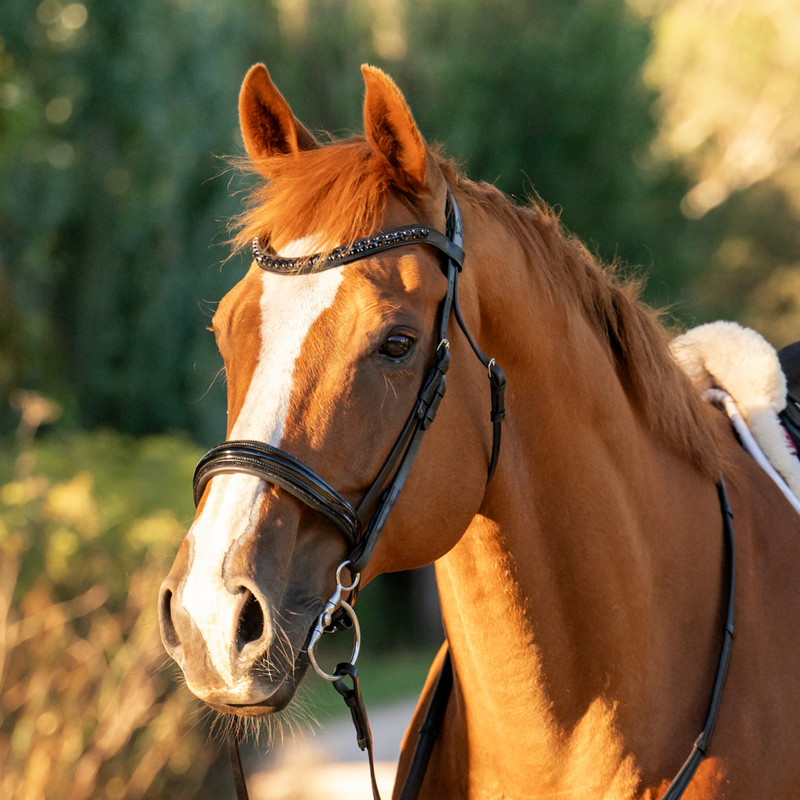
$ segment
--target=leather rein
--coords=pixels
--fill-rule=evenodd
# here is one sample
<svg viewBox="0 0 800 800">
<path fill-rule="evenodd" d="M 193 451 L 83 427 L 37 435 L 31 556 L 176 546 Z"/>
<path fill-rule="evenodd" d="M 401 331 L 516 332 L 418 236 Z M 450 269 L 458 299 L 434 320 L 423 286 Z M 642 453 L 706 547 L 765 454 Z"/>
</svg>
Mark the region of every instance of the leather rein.
<svg viewBox="0 0 800 800">
<path fill-rule="evenodd" d="M 260 269 L 283 275 L 308 274 L 334 268 L 398 247 L 420 244 L 430 245 L 445 255 L 442 266 L 448 285 L 439 309 L 438 345 L 411 412 L 390 453 L 357 508 L 308 466 L 279 449 L 258 441 L 227 441 L 211 449 L 198 461 L 193 480 L 194 499 L 197 506 L 210 479 L 222 473 L 245 473 L 279 486 L 334 523 L 346 538 L 351 551 L 336 571 L 336 585 L 310 633 L 307 648 L 310 663 L 320 676 L 331 682 L 350 708 L 359 747 L 367 751 L 374 799 L 380 800 L 375 771 L 371 733 L 355 664 L 360 649 L 360 629 L 353 607 L 361 573 L 370 559 L 380 535 L 404 485 L 425 433 L 433 422 L 446 389 L 446 375 L 451 359 L 447 333 L 451 312 L 476 356 L 487 370 L 490 383 L 493 440 L 486 484 L 491 480 L 499 459 L 506 382 L 502 369 L 477 346 L 462 317 L 458 300 L 458 277 L 464 262 L 462 218 L 455 197 L 448 191 L 446 235 L 425 225 L 406 226 L 375 234 L 337 248 L 325 257 L 284 258 L 254 239 L 253 256 Z M 661 800 L 679 800 L 706 754 L 716 721 L 730 657 L 734 628 L 735 553 L 731 511 L 722 475 L 717 485 L 729 565 L 728 601 L 721 652 L 704 727 L 684 765 Z M 454 679 L 451 655 L 448 649 L 429 704 L 399 799 L 416 800 L 445 714 Z M 356 638 L 350 661 L 338 664 L 333 673 L 326 673 L 318 664 L 315 651 L 322 634 L 353 626 Z M 238 800 L 249 800 L 239 749 L 239 736 L 235 732 L 228 735 L 228 748 Z M 342 572 L 346 566 L 352 578 L 349 584 L 342 583 Z M 350 591 L 349 603 L 341 595 Z"/>
</svg>

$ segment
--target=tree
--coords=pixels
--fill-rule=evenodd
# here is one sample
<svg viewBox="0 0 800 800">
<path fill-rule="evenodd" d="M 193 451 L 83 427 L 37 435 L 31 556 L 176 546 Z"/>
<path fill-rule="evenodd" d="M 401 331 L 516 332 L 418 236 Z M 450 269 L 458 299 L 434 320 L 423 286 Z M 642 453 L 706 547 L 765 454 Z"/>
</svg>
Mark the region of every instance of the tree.
<svg viewBox="0 0 800 800">
<path fill-rule="evenodd" d="M 639 78 L 650 44 L 649 25 L 629 11 L 624 0 L 539 0 L 447 0 L 434 4 L 418 0 L 309 0 L 305 2 L 146 0 L 131 4 L 9 1 L 4 7 L 0 140 L 0 282 L 5 288 L 0 348 L 0 391 L 31 387 L 56 397 L 65 409 L 65 425 L 106 426 L 138 434 L 182 427 L 209 444 L 222 436 L 224 393 L 221 380 L 206 394 L 221 364 L 205 327 L 216 302 L 244 271 L 241 259 L 220 267 L 227 255 L 225 222 L 240 209 L 241 198 L 228 196 L 248 185 L 234 176 L 223 156 L 242 153 L 236 129 L 236 99 L 240 80 L 251 63 L 263 59 L 299 116 L 315 130 L 360 129 L 361 62 L 379 63 L 399 81 L 426 135 L 466 162 L 471 177 L 493 181 L 522 199 L 530 189 L 564 208 L 563 221 L 609 261 L 617 256 L 650 269 L 654 298 L 672 300 L 699 247 L 690 226 L 677 210 L 688 183 L 673 166 L 650 156 L 655 94 Z"/>
<path fill-rule="evenodd" d="M 654 49 L 645 71 L 646 80 L 660 95 L 664 115 L 654 150 L 663 157 L 681 161 L 694 184 L 680 204 L 688 219 L 696 219 L 712 247 L 709 269 L 698 270 L 694 292 L 711 316 L 736 317 L 760 330 L 779 346 L 800 338 L 800 98 L 800 6 L 790 0 L 699 3 L 688 0 L 667 3 L 654 0 L 637 0 L 636 4 L 644 13 L 654 15 Z"/>
</svg>

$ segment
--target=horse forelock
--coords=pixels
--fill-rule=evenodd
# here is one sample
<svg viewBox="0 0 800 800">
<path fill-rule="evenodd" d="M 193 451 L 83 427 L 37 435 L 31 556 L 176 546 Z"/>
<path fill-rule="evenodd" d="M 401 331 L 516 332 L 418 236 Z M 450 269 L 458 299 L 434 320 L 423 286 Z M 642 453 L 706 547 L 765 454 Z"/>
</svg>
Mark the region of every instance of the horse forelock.
<svg viewBox="0 0 800 800">
<path fill-rule="evenodd" d="M 257 185 L 250 195 L 247 209 L 238 219 L 239 231 L 234 240 L 237 248 L 246 249 L 254 237 L 266 237 L 274 249 L 282 250 L 290 243 L 311 235 L 317 238 L 320 252 L 327 252 L 338 245 L 349 243 L 373 231 L 377 225 L 385 203 L 388 186 L 385 170 L 370 146 L 362 137 L 355 137 L 317 149 L 288 155 L 278 155 L 245 164 L 246 169 L 269 177 Z"/>
<path fill-rule="evenodd" d="M 234 221 L 239 230 L 232 242 L 237 249 L 247 249 L 255 236 L 267 238 L 274 249 L 281 250 L 290 243 L 311 235 L 318 239 L 319 251 L 325 254 L 337 246 L 347 244 L 378 230 L 392 186 L 385 164 L 363 137 L 355 136 L 320 148 L 289 155 L 277 155 L 255 161 L 246 160 L 241 164 L 245 170 L 267 177 L 258 183 L 249 196 L 247 210 Z M 433 149 L 434 161 L 450 179 L 457 178 L 455 167 L 436 153 Z M 314 255 L 310 252 L 298 255 Z"/>
</svg>

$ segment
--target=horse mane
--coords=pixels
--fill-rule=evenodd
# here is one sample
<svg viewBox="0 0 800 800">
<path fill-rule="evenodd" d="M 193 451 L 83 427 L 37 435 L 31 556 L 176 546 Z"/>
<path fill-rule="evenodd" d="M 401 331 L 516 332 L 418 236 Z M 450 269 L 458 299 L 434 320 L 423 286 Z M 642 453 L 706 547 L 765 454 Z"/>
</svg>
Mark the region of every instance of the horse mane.
<svg viewBox="0 0 800 800">
<path fill-rule="evenodd" d="M 530 197 L 528 206 L 518 206 L 493 186 L 463 180 L 458 183 L 470 197 L 516 234 L 526 252 L 533 254 L 532 265 L 540 273 L 551 296 L 578 306 L 609 353 L 623 383 L 643 414 L 646 424 L 672 451 L 685 458 L 707 477 L 717 480 L 721 464 L 721 448 L 716 427 L 709 418 L 709 408 L 670 354 L 669 343 L 677 332 L 662 324 L 664 312 L 649 306 L 641 299 L 645 280 L 622 274 L 619 262 L 602 265 L 578 238 L 564 230 L 559 215 L 537 196 Z"/>
<path fill-rule="evenodd" d="M 454 162 L 435 155 L 437 161 L 449 183 L 496 218 L 516 235 L 526 252 L 539 255 L 530 262 L 542 273 L 552 297 L 561 294 L 567 303 L 577 303 L 616 364 L 618 374 L 638 405 L 649 428 L 673 450 L 714 480 L 720 469 L 720 447 L 704 401 L 669 354 L 668 344 L 675 334 L 661 323 L 662 313 L 647 306 L 641 299 L 643 280 L 622 276 L 618 264 L 601 265 L 578 239 L 564 230 L 559 215 L 538 197 L 531 197 L 528 206 L 517 205 L 492 185 L 471 182 L 462 175 Z M 245 162 L 245 167 L 268 178 L 252 191 L 246 211 L 237 219 L 239 230 L 232 242 L 239 249 L 247 248 L 254 237 L 266 238 L 276 250 L 308 235 L 317 238 L 322 253 L 376 231 L 391 187 L 384 166 L 364 137 L 357 136 L 298 154 L 273 156 L 256 162 Z"/>
</svg>

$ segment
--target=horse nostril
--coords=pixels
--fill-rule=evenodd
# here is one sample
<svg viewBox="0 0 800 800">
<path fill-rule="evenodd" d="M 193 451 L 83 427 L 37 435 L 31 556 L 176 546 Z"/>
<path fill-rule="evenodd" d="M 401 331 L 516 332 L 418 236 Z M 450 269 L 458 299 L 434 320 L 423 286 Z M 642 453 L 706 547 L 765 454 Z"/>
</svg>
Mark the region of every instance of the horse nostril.
<svg viewBox="0 0 800 800">
<path fill-rule="evenodd" d="M 162 638 L 168 650 L 172 651 L 180 645 L 180 640 L 174 625 L 172 618 L 172 611 L 171 607 L 173 594 L 168 588 L 162 594 L 159 611 L 161 627 Z"/>
<path fill-rule="evenodd" d="M 263 610 L 257 598 L 246 587 L 241 587 L 247 596 L 243 604 L 237 625 L 236 642 L 237 649 L 241 651 L 247 643 L 256 641 L 264 635 L 265 620 Z"/>
</svg>

